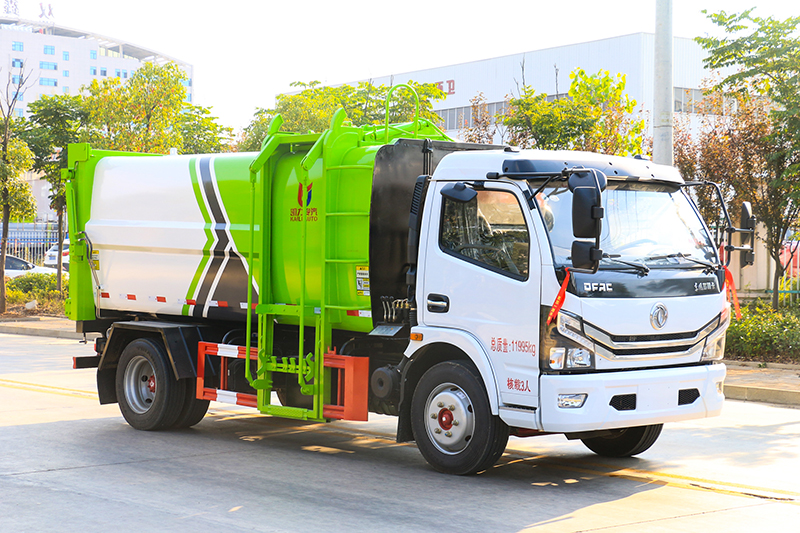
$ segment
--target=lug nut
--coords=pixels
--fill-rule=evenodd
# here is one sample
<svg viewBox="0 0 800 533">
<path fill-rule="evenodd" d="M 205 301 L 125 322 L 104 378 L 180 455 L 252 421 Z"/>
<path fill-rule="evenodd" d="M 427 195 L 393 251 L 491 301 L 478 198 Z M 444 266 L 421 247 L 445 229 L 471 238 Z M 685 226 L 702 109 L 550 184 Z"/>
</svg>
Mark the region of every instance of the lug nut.
<svg viewBox="0 0 800 533">
<path fill-rule="evenodd" d="M 439 428 L 435 428 L 434 431 L 434 433 L 438 434 L 441 433 L 441 429 Z"/>
<path fill-rule="evenodd" d="M 453 420 L 453 423 L 452 421 L 453 426 L 457 426 L 459 425 L 459 421 L 457 420 Z"/>
<path fill-rule="evenodd" d="M 437 405 L 438 407 L 442 408 L 444 406 L 443 402 L 438 402 Z"/>
<path fill-rule="evenodd" d="M 448 408 L 450 411 L 454 411 L 456 408 L 456 406 L 454 405 L 449 405 Z"/>
<path fill-rule="evenodd" d="M 435 413 L 431 413 L 430 417 L 431 419 L 435 419 L 437 418 L 437 414 Z"/>
<path fill-rule="evenodd" d="M 452 433 L 450 431 L 446 431 L 448 432 L 445 432 L 445 436 L 448 437 L 452 437 Z"/>
</svg>

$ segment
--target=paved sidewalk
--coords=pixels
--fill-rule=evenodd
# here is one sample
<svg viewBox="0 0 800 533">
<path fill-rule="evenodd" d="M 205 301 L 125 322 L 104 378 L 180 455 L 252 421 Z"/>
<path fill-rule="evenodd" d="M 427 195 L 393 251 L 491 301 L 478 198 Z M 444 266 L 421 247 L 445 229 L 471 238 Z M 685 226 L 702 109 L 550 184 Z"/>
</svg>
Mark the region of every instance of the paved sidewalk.
<svg viewBox="0 0 800 533">
<path fill-rule="evenodd" d="M 734 361 L 725 361 L 728 369 L 725 385 L 725 394 L 728 399 L 744 400 L 796 406 L 800 406 L 800 365 L 767 364 L 765 368 L 760 368 L 758 363 L 749 363 Z M 84 340 L 84 335 L 75 332 L 75 323 L 65 318 L 48 317 L 32 317 L 21 319 L 0 319 L 0 333 L 18 334 Z M 98 335 L 88 333 L 87 337 L 91 342 Z"/>
</svg>

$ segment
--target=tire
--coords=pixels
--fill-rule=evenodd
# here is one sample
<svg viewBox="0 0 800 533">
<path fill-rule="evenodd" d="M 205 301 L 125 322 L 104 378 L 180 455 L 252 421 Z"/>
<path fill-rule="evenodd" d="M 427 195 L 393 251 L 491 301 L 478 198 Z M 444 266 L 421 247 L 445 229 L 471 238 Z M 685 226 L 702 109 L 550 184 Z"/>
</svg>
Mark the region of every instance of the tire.
<svg viewBox="0 0 800 533">
<path fill-rule="evenodd" d="M 411 424 L 415 440 L 422 455 L 431 466 L 440 472 L 458 475 L 468 475 L 490 468 L 499 458 L 505 449 L 509 434 L 509 428 L 499 417 L 492 415 L 483 382 L 473 365 L 455 361 L 439 363 L 428 370 L 419 381 L 413 395 L 411 409 Z"/>
<path fill-rule="evenodd" d="M 139 430 L 155 430 L 172 427 L 176 422 L 184 407 L 186 391 L 186 380 L 176 380 L 163 348 L 159 343 L 147 338 L 133 340 L 122 352 L 116 372 L 116 390 L 120 411 L 129 425 Z"/>
<path fill-rule="evenodd" d="M 628 457 L 642 453 L 653 445 L 662 431 L 663 424 L 652 425 L 626 428 L 618 430 L 612 430 L 613 434 L 608 436 L 581 439 L 585 446 L 598 455 L 609 457 Z"/>
<path fill-rule="evenodd" d="M 172 427 L 177 428 L 187 428 L 195 425 L 203 419 L 209 407 L 210 400 L 201 400 L 196 397 L 196 379 L 187 379 L 185 388 L 186 392 L 182 409 L 176 421 Z"/>
</svg>

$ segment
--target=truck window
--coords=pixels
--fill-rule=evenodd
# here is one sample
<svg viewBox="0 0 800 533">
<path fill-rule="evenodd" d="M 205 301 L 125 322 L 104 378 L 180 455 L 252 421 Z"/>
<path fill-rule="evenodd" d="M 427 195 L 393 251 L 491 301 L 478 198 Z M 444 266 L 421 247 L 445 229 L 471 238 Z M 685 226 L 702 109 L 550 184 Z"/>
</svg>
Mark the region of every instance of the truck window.
<svg viewBox="0 0 800 533">
<path fill-rule="evenodd" d="M 440 246 L 444 252 L 454 256 L 518 279 L 527 279 L 529 270 L 529 234 L 521 207 L 514 194 L 504 191 L 479 190 L 476 197 L 469 202 L 459 202 L 443 197 L 443 211 L 440 238 Z"/>
</svg>

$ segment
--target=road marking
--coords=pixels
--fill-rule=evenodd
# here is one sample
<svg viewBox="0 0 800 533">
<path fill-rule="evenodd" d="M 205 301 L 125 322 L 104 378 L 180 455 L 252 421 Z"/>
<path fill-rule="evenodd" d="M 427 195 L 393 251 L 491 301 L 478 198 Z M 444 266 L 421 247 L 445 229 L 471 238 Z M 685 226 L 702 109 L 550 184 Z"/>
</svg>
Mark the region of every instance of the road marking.
<svg viewBox="0 0 800 533">
<path fill-rule="evenodd" d="M 582 463 L 592 468 L 577 466 L 539 455 L 534 457 L 512 460 L 507 463 L 525 462 L 536 459 L 542 464 L 567 471 L 599 476 L 624 479 L 634 481 L 644 481 L 654 484 L 701 491 L 772 501 L 800 506 L 800 493 L 792 491 L 759 487 L 730 482 L 711 480 L 688 476 L 628 468 L 622 468 L 612 471 L 594 469 L 599 468 L 614 469 L 613 465 L 593 463 Z"/>
<path fill-rule="evenodd" d="M 73 397 L 77 397 L 96 400 L 98 396 L 97 392 L 46 385 L 4 379 L 0 379 L 0 386 L 7 388 L 59 395 Z"/>
</svg>

